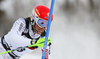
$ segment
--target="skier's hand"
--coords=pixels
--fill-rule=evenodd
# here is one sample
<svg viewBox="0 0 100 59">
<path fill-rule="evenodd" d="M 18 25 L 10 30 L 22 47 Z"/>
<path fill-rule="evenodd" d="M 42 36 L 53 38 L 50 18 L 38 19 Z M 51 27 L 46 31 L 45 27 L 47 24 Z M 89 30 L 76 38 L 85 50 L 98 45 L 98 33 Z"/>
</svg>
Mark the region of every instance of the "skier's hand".
<svg viewBox="0 0 100 59">
<path fill-rule="evenodd" d="M 32 42 L 33 46 L 36 47 L 36 46 L 42 48 L 44 47 L 45 38 L 41 38 L 37 40 L 38 41 L 34 40 Z M 51 38 L 48 38 L 48 40 L 47 45 L 51 45 L 51 40 L 52 42 Z"/>
</svg>

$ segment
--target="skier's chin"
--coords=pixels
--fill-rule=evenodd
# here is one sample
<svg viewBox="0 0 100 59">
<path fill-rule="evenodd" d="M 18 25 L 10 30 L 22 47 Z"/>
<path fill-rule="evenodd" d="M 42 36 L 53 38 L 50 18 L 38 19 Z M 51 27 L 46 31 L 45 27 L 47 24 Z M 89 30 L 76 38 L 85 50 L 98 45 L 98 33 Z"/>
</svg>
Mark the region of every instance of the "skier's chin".
<svg viewBox="0 0 100 59">
<path fill-rule="evenodd" d="M 36 31 L 37 34 L 41 34 L 43 32 L 39 31 Z"/>
<path fill-rule="evenodd" d="M 41 34 L 41 32 L 36 32 L 37 34 Z"/>
</svg>

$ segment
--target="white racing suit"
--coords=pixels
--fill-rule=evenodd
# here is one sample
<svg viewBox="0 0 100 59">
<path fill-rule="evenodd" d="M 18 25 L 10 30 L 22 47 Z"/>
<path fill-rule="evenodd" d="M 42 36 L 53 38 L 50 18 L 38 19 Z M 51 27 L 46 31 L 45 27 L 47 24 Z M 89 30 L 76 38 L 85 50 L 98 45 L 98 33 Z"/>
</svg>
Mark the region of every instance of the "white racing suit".
<svg viewBox="0 0 100 59">
<path fill-rule="evenodd" d="M 7 53 L 0 55 L 0 59 L 14 59 Z M 0 53 L 3 52 L 5 52 L 6 51 L 4 47 L 2 46 L 1 41 L 1 37 L 0 40 Z"/>
<path fill-rule="evenodd" d="M 37 39 L 41 38 L 42 35 L 38 34 L 34 32 L 33 32 L 30 21 L 30 18 L 27 19 L 23 18 L 19 18 L 13 25 L 13 26 L 9 32 L 7 33 L 9 34 L 7 34 L 0 39 L 0 53 L 3 52 L 8 51 L 6 50 L 11 50 L 19 48 L 26 46 L 32 45 L 31 44 L 31 40 L 33 39 Z M 27 53 L 33 51 L 31 47 L 31 50 L 30 48 L 26 48 L 24 49 L 20 49 L 22 50 L 15 51 L 8 53 L 7 53 L 0 55 L 0 59 L 19 59 L 22 55 Z M 46 58 L 44 59 L 50 59 L 50 50 L 49 45 L 46 53 Z"/>
</svg>

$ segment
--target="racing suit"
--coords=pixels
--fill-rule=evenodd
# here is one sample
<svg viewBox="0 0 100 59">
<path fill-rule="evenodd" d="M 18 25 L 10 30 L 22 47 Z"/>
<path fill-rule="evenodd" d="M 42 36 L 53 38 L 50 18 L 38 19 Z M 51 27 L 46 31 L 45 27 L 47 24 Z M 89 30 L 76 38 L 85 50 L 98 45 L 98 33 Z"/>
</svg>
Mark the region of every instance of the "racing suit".
<svg viewBox="0 0 100 59">
<path fill-rule="evenodd" d="M 20 48 L 22 47 L 31 45 L 31 43 L 32 39 L 36 39 L 36 40 L 44 36 L 45 36 L 45 30 L 41 35 L 36 33 L 32 30 L 34 28 L 31 27 L 31 23 L 30 18 L 20 18 L 16 21 L 15 22 L 12 27 L 10 31 L 5 35 L 1 38 L 0 43 L 0 52 L 5 52 L 6 51 L 15 49 Z M 7 53 L 0 55 L 0 59 L 19 59 L 22 55 L 32 51 L 36 48 L 34 48 L 30 47 L 32 48 L 27 48 L 15 51 Z M 49 55 L 50 57 L 50 48 L 48 48 L 46 55 L 47 57 L 44 59 L 50 59 Z M 48 47 L 50 47 L 49 45 Z"/>
</svg>

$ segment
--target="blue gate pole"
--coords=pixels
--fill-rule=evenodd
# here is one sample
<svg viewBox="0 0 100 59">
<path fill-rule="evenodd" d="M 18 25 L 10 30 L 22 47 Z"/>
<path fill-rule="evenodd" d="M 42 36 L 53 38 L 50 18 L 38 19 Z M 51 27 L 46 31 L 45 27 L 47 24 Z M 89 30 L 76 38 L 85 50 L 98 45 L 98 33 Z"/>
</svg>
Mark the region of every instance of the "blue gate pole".
<svg viewBox="0 0 100 59">
<path fill-rule="evenodd" d="M 50 11 L 48 23 L 46 33 L 44 45 L 42 55 L 42 59 L 45 59 L 46 50 L 47 46 L 48 39 L 50 28 L 52 16 L 54 5 L 55 0 L 52 0 L 51 3 Z"/>
</svg>

